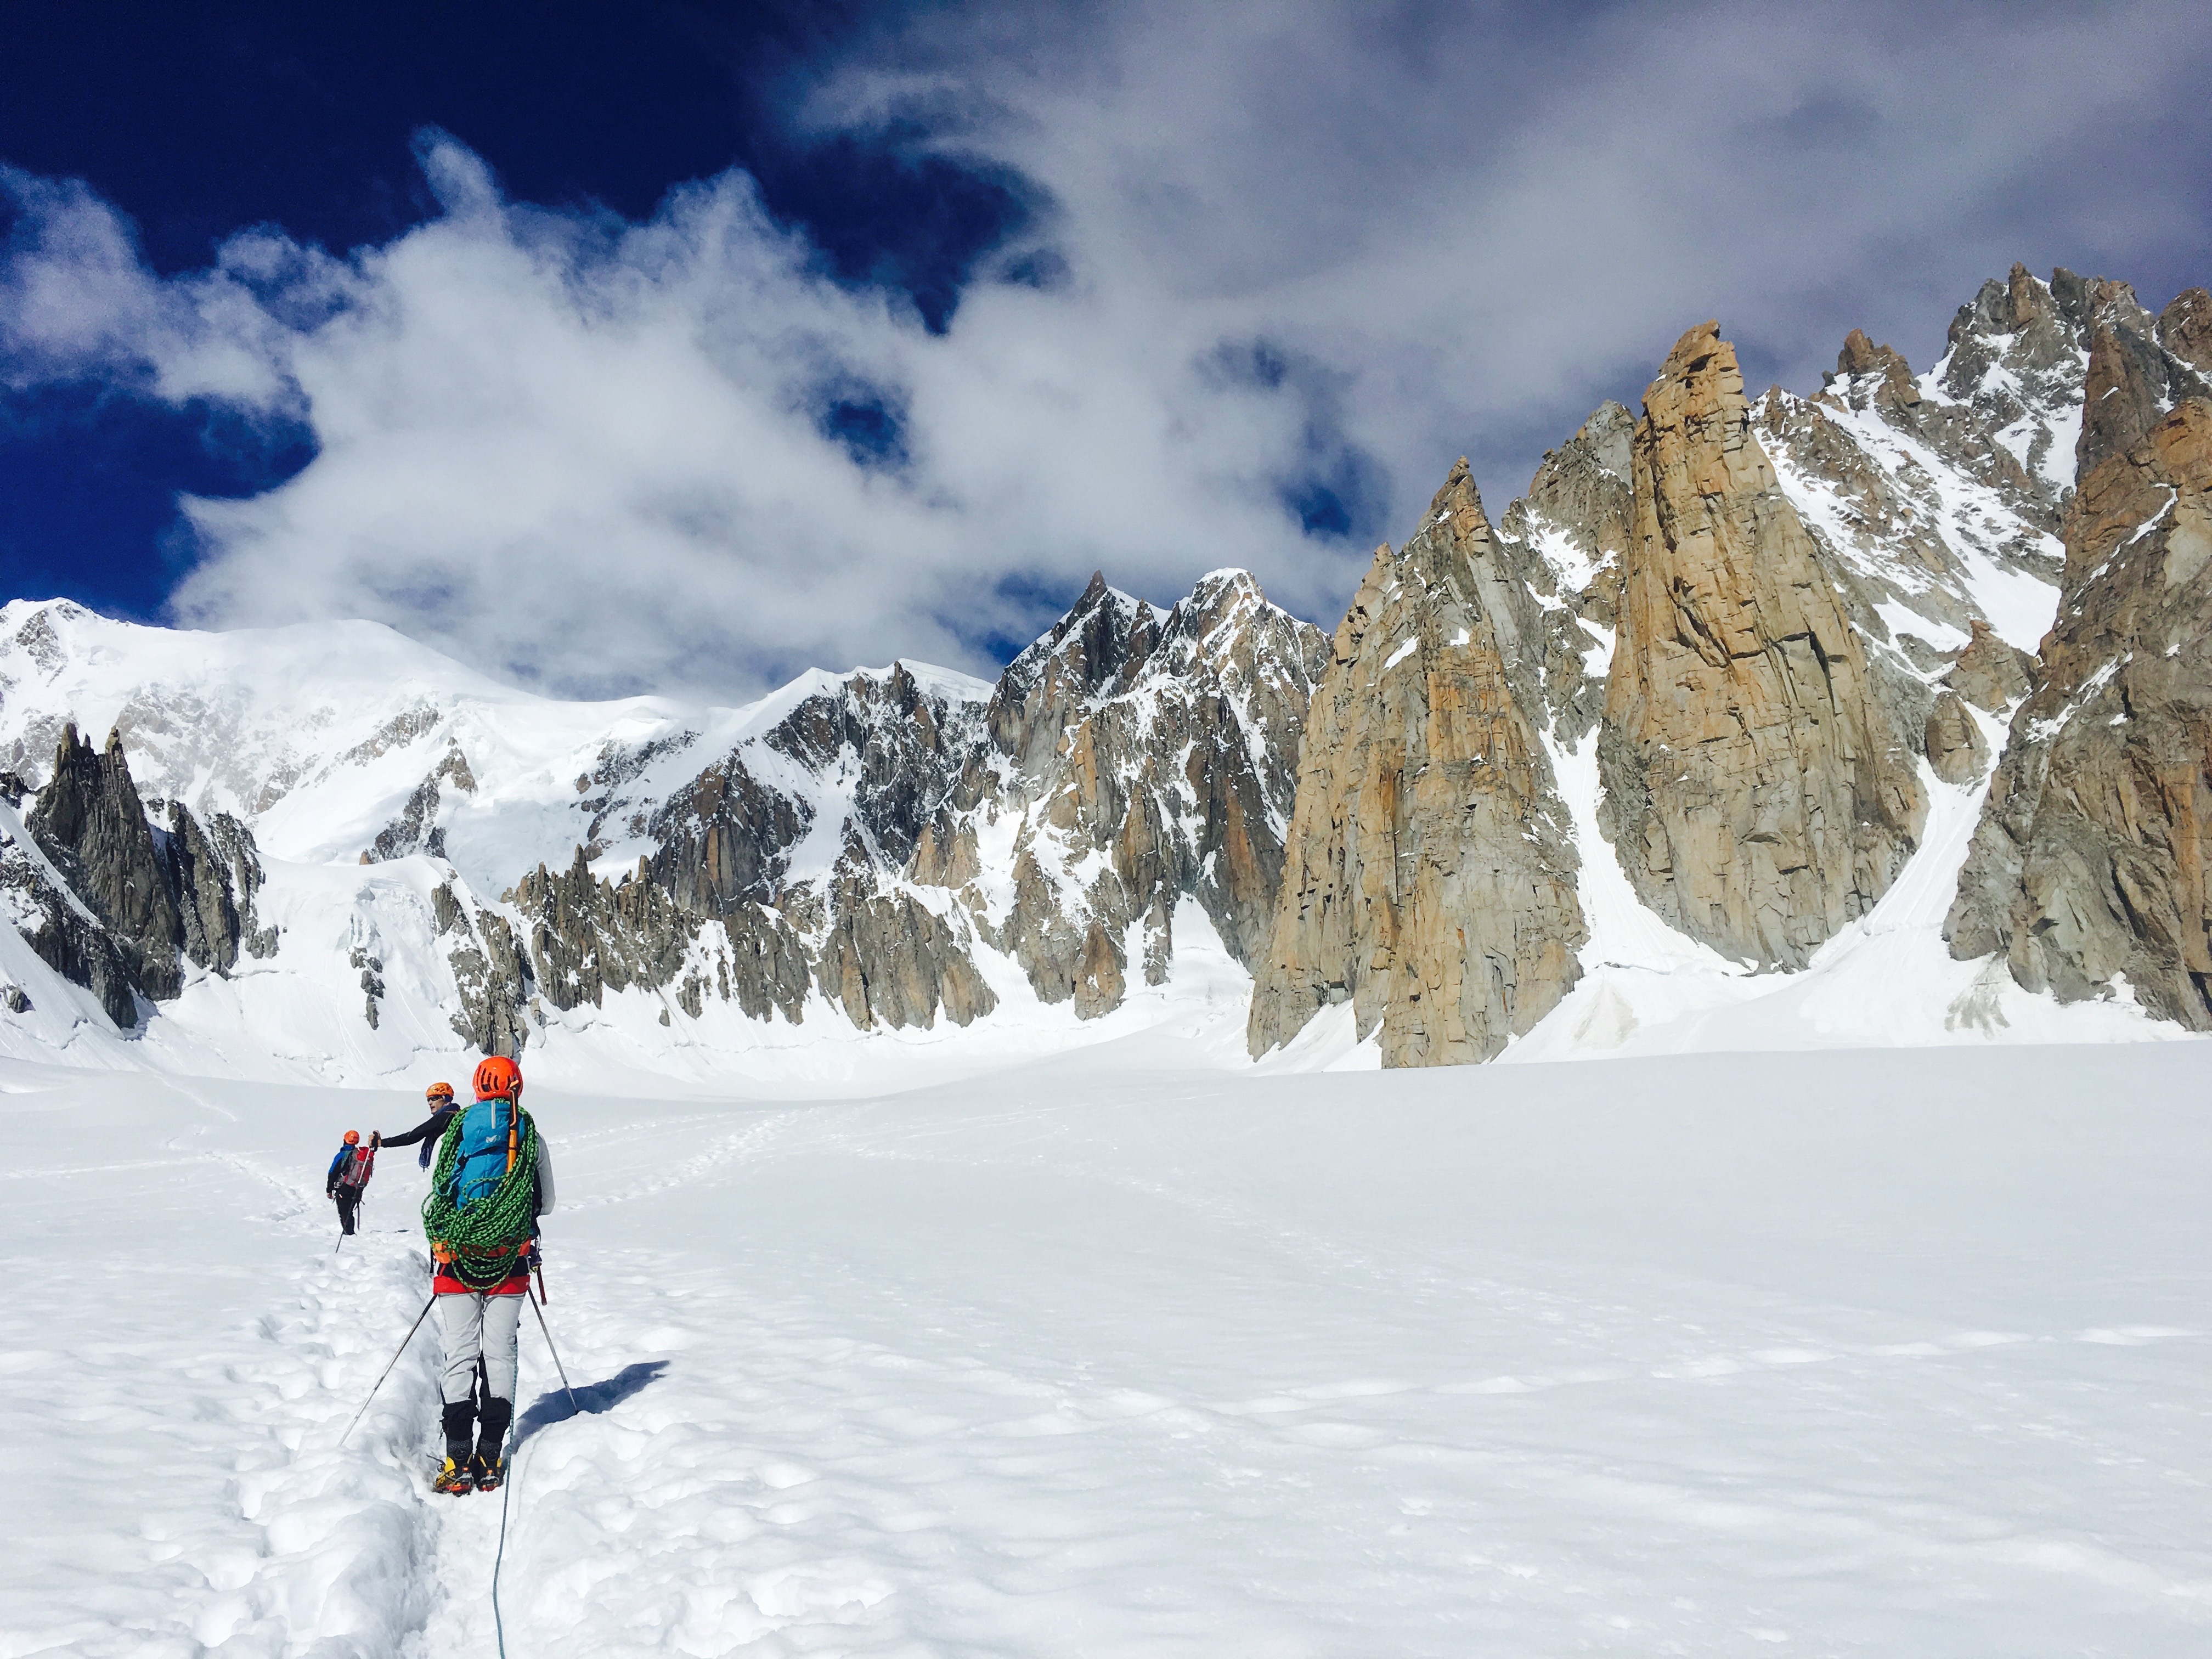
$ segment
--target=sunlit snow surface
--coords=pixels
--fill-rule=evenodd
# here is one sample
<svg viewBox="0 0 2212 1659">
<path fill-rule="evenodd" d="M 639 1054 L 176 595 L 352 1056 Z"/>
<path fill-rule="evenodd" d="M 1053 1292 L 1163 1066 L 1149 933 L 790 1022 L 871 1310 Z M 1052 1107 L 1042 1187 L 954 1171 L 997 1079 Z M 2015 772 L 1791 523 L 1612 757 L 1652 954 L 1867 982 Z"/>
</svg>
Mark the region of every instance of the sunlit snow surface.
<svg viewBox="0 0 2212 1659">
<path fill-rule="evenodd" d="M 1192 1043 L 1154 1034 L 952 1085 L 854 1102 L 669 1103 L 533 1091 L 559 1163 L 563 1207 L 547 1221 L 549 1320 L 586 1409 L 571 1417 L 530 1319 L 501 1603 L 515 1659 L 636 1654 L 1128 1656 L 2199 1655 L 2212 1650 L 2212 1125 L 2202 1044 L 1719 1055 L 1350 1076 L 1234 1077 L 1192 1066 Z M 0 1398 L 10 1541 L 0 1556 L 0 1655 L 489 1655 L 496 1500 L 428 1493 L 436 1341 L 419 1338 L 346 1448 L 335 1443 L 425 1296 L 411 1158 L 387 1157 L 368 1197 L 368 1233 L 337 1255 L 319 1177 L 341 1131 L 410 1121 L 410 1097 L 0 1064 L 0 1231 L 9 1270 Z"/>
</svg>

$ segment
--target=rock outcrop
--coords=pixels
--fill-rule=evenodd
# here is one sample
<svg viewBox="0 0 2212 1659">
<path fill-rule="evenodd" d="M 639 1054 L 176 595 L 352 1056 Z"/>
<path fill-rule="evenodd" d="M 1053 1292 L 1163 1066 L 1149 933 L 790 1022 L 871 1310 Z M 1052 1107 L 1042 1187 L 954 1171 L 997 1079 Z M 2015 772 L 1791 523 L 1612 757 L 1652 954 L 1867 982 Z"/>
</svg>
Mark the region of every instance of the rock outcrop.
<svg viewBox="0 0 2212 1659">
<path fill-rule="evenodd" d="M 477 785 L 465 755 L 457 742 L 450 743 L 447 753 L 413 792 L 398 817 L 380 831 L 361 857 L 363 863 L 386 861 L 420 852 L 439 858 L 445 857 L 444 828 L 438 821 L 445 784 L 465 793 L 473 793 Z M 422 712 L 413 711 L 390 729 L 397 740 L 406 741 L 416 735 Z M 362 749 L 370 758 L 383 751 L 377 745 L 387 734 L 381 732 Z"/>
<path fill-rule="evenodd" d="M 1988 769 L 1990 761 L 1989 744 L 1959 694 L 1948 690 L 1938 696 L 1928 716 L 1924 727 L 1925 750 L 1931 769 L 1942 781 L 1956 787 L 1977 783 Z"/>
<path fill-rule="evenodd" d="M 749 1017 L 799 1021 L 815 991 L 861 1029 L 972 1023 L 998 1005 L 975 952 L 986 946 L 1015 958 L 1040 998 L 1093 1018 L 1118 1006 L 1134 981 L 1163 982 L 1171 964 L 1177 902 L 1194 899 L 1226 947 L 1241 959 L 1258 951 L 1273 912 L 1304 720 L 1326 640 L 1270 605 L 1245 572 L 1215 572 L 1164 617 L 1095 579 L 1076 605 L 991 687 L 902 665 L 816 682 L 784 710 L 655 799 L 653 775 L 699 749 L 696 729 L 606 750 L 574 786 L 591 828 L 563 873 L 540 866 L 504 896 L 507 913 L 470 912 L 451 891 L 441 919 L 469 1034 L 495 1043 L 526 1042 L 532 1000 L 563 1012 L 628 988 L 672 992 L 675 1007 L 697 1017 L 708 997 L 736 1001 Z M 435 824 L 441 766 L 372 854 L 441 853 Z M 595 872 L 603 836 L 649 845 L 635 869 L 613 882 Z"/>
<path fill-rule="evenodd" d="M 2074 483 L 2075 459 L 2069 430 L 2082 404 L 2082 380 L 2087 359 L 2091 284 L 2062 267 L 2045 283 L 2015 262 L 2005 279 L 1988 281 L 1955 315 L 1948 332 L 1946 353 L 1932 378 L 1942 400 L 1923 411 L 1942 425 L 1925 429 L 1934 443 L 1961 470 L 1998 492 L 2015 513 L 2055 532 Z"/>
<path fill-rule="evenodd" d="M 2183 290 L 2160 314 L 2157 325 L 2158 339 L 2163 349 L 2202 374 L 2212 374 L 2212 293 L 2201 287 Z"/>
<path fill-rule="evenodd" d="M 1576 951 L 1586 936 L 1575 886 L 1577 853 L 1540 735 L 1548 718 L 1528 617 L 1542 607 L 1499 569 L 1498 544 L 1462 459 L 1401 550 L 1382 547 L 1333 642 L 1330 662 L 1313 701 L 1272 940 L 1257 971 L 1247 1039 L 1255 1056 L 1294 1037 L 1322 1007 L 1351 1000 L 1361 1036 L 1377 1032 L 1386 1066 L 1452 1064 L 1488 1060 L 1550 1010 L 1579 975 Z"/>
<path fill-rule="evenodd" d="M 1992 714 L 2002 714 L 2030 693 L 2036 659 L 1998 637 L 1986 623 L 1976 618 L 1972 623 L 1969 641 L 1943 675 L 1943 684 L 1970 704 Z"/>
<path fill-rule="evenodd" d="M 1498 568 L 1516 597 L 1508 607 L 1529 618 L 1526 633 L 1537 645 L 1548 727 L 1562 744 L 1573 745 L 1595 726 L 1602 712 L 1604 682 L 1620 605 L 1622 561 L 1633 524 L 1632 459 L 1635 418 L 1623 405 L 1607 401 L 1595 411 L 1566 444 L 1547 453 L 1525 495 L 1508 505 L 1495 536 Z"/>
<path fill-rule="evenodd" d="M 2064 564 L 2057 532 L 2074 482 L 2074 452 L 2097 285 L 2059 269 L 2046 284 L 2016 265 L 2008 280 L 1989 282 L 1953 320 L 1947 354 L 1927 375 L 1916 377 L 1901 354 L 1853 330 L 1821 392 L 1807 398 L 1773 387 L 1753 404 L 1753 428 L 1861 639 L 1877 692 L 1899 731 L 1917 730 L 1932 711 L 1935 685 L 1977 627 L 1992 624 L 2015 647 L 2033 647 L 2048 623 L 2047 598 Z"/>
<path fill-rule="evenodd" d="M 2068 517 L 2066 580 L 2034 690 L 2016 711 L 1945 929 L 1957 958 L 2002 952 L 2020 984 L 2071 1000 L 2110 994 L 2121 975 L 2143 1005 L 2194 1030 L 2212 1030 L 2212 398 L 2195 390 L 2194 367 L 2163 348 L 2131 296 L 2106 283 L 2092 349 L 2088 386 L 2111 389 L 2089 403 L 2080 440 L 2083 470 Z M 2194 350 L 2195 306 L 2179 311 L 2174 331 Z M 2179 392 L 2179 402 L 2161 414 L 2155 404 Z"/>
<path fill-rule="evenodd" d="M 137 995 L 132 964 L 125 959 L 106 927 L 70 890 L 65 879 L 24 836 L 0 832 L 0 908 L 41 960 L 68 981 L 89 990 L 112 1022 L 119 1028 L 132 1028 L 137 1022 Z"/>
<path fill-rule="evenodd" d="M 530 1030 L 528 1006 L 536 988 L 527 955 L 518 947 L 511 924 L 504 915 L 464 902 L 450 883 L 434 889 L 431 896 L 438 936 L 443 941 L 459 1006 L 451 1016 L 451 1027 L 471 1049 L 484 1054 L 518 1057 L 527 1046 Z"/>
<path fill-rule="evenodd" d="M 1213 571 L 1163 617 L 1095 577 L 1067 617 L 1007 666 L 986 716 L 999 760 L 994 781 L 977 812 L 938 825 L 908 876 L 958 886 L 985 939 L 1020 962 L 1041 1000 L 1071 1001 L 1085 1018 L 1119 1006 L 1134 972 L 1158 984 L 1173 951 L 1173 914 L 1182 897 L 1195 898 L 1228 952 L 1247 963 L 1264 948 L 1279 882 L 1308 705 L 1327 646 L 1322 633 L 1271 605 L 1248 572 Z M 1013 814 L 1012 902 L 1000 911 L 982 890 L 973 854 L 979 823 Z M 1141 923 L 1141 962 L 1132 964 L 1128 940 Z"/>
<path fill-rule="evenodd" d="M 118 733 L 95 752 L 70 724 L 62 732 L 51 775 L 21 821 L 39 854 L 16 847 L 0 882 L 18 896 L 16 924 L 42 959 L 64 976 L 92 990 L 118 1026 L 136 1025 L 136 995 L 162 1002 L 182 994 L 187 963 L 228 975 L 241 952 L 264 958 L 276 951 L 276 930 L 259 926 L 253 902 L 264 875 L 250 831 L 228 814 L 216 814 L 205 827 L 179 803 L 167 803 L 167 828 L 155 827 L 137 787 Z"/>
<path fill-rule="evenodd" d="M 57 751 L 52 775 L 25 818 L 26 827 L 106 932 L 128 965 L 133 984 L 154 1001 L 173 999 L 182 987 L 181 950 L 184 931 L 167 866 L 129 768 L 119 737 L 112 734 L 103 750 L 94 750 L 70 726 Z"/>
<path fill-rule="evenodd" d="M 2082 426 L 2075 459 L 2077 477 L 2083 484 L 2108 461 L 2135 451 L 2147 434 L 2181 398 L 2212 398 L 2212 383 L 2191 363 L 2163 347 L 2159 324 L 2142 305 L 2130 285 L 2097 278 L 2085 286 L 2089 307 L 2089 356 L 2084 388 Z M 2177 319 L 2178 329 L 2196 349 L 2193 313 L 2185 312 Z M 2069 520 L 2070 574 L 2071 549 L 2080 526 Z"/>
<path fill-rule="evenodd" d="M 933 1027 L 940 1009 L 953 1024 L 964 1026 L 996 1007 L 997 998 L 974 964 L 964 929 L 957 921 L 939 915 L 909 890 L 888 890 L 872 866 L 858 859 L 842 865 L 834 884 L 834 923 L 818 953 L 817 979 L 823 995 L 840 1006 L 855 1026 L 865 1030 L 879 1025 Z"/>
<path fill-rule="evenodd" d="M 1626 556 L 1619 635 L 1612 660 L 1600 750 L 1607 832 L 1641 901 L 1686 934 L 1759 968 L 1800 968 L 1838 927 L 1872 908 L 1915 846 L 1927 808 L 1911 743 L 1875 694 L 1863 651 L 1814 545 L 1754 436 L 1734 351 L 1711 322 L 1684 335 L 1648 391 L 1634 445 L 1635 529 Z"/>
<path fill-rule="evenodd" d="M 259 925 L 255 897 L 265 880 L 253 839 L 243 823 L 229 813 L 215 813 L 204 828 L 180 802 L 167 803 L 167 831 L 163 852 L 182 927 L 181 947 L 186 958 L 219 974 L 228 974 L 242 954 L 260 959 L 274 956 L 277 947 L 277 929 Z"/>
<path fill-rule="evenodd" d="M 643 869 L 616 884 L 594 875 L 581 846 L 577 848 L 568 869 L 555 874 L 542 863 L 517 885 L 510 901 L 524 919 L 524 939 L 538 994 L 559 1010 L 602 1004 L 605 993 L 638 985 L 653 990 L 677 980 L 698 931 L 699 922 L 679 909 L 667 891 L 645 879 Z"/>
</svg>

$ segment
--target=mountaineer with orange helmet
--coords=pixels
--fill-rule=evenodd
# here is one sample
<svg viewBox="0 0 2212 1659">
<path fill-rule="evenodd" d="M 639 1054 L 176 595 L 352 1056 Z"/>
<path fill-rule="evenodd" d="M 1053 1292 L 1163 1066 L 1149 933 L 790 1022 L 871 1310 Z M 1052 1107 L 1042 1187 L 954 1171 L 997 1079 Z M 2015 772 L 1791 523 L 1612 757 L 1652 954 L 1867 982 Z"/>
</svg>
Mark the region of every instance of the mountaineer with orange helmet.
<svg viewBox="0 0 2212 1659">
<path fill-rule="evenodd" d="M 530 1115 L 519 1105 L 523 1078 L 512 1058 L 495 1055 L 482 1061 L 473 1078 L 476 1103 L 451 1116 L 440 1140 L 431 1191 L 422 1209 L 435 1267 L 433 1290 L 447 1353 L 441 1377 L 442 1424 L 447 1455 L 433 1484 L 437 1491 L 457 1494 L 495 1489 L 504 1479 L 503 1445 L 514 1416 L 520 1297 L 527 1294 L 537 1250 L 538 1218 L 555 1205 L 550 1153 Z M 480 1415 L 475 1390 L 481 1370 L 485 1391 Z"/>
<path fill-rule="evenodd" d="M 412 1130 L 386 1139 L 372 1132 L 372 1143 L 384 1147 L 398 1146 L 422 1142 L 422 1150 L 418 1157 L 419 1167 L 428 1169 L 437 1144 L 458 1109 L 452 1084 L 441 1081 L 433 1084 L 424 1093 L 431 1111 L 430 1116 Z"/>
<path fill-rule="evenodd" d="M 349 1129 L 326 1173 L 325 1196 L 335 1200 L 343 1237 L 354 1235 L 357 1210 L 373 1171 L 375 1146 L 362 1146 L 359 1131 Z"/>
</svg>

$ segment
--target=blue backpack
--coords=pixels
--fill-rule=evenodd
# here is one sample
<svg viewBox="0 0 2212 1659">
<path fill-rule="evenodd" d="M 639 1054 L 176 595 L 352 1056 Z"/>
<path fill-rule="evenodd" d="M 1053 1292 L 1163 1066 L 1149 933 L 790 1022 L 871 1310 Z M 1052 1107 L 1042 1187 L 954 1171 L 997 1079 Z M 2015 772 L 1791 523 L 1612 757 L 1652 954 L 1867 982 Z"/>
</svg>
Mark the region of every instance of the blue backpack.
<svg viewBox="0 0 2212 1659">
<path fill-rule="evenodd" d="M 497 1097 L 472 1103 L 460 1115 L 458 1125 L 459 1141 L 453 1180 L 455 1206 L 462 1209 L 496 1193 L 514 1162 L 522 1155 L 526 1120 L 511 1099 Z"/>
</svg>

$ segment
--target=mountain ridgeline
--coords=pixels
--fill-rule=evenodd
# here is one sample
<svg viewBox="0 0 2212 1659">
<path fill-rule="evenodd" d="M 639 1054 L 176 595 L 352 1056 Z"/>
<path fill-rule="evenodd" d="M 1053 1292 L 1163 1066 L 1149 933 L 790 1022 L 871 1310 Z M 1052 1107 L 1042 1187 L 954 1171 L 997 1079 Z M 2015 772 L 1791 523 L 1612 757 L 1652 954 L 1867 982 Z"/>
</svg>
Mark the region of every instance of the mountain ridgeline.
<svg viewBox="0 0 2212 1659">
<path fill-rule="evenodd" d="M 2192 289 L 2154 316 L 2124 283 L 2014 270 L 1959 308 L 1943 357 L 1926 374 L 1854 331 L 1819 392 L 1750 395 L 1717 323 L 1689 329 L 1664 358 L 1638 410 L 1601 405 L 1494 520 L 1462 461 L 1401 546 L 1382 545 L 1333 636 L 1272 606 L 1247 573 L 1216 571 L 1165 612 L 1093 580 L 1069 612 L 989 684 L 916 664 L 804 679 L 748 711 L 693 711 L 647 701 L 513 713 L 520 695 L 441 680 L 415 657 L 380 678 L 378 698 L 251 689 L 219 667 L 112 672 L 144 635 L 65 605 L 11 605 L 0 641 L 1 891 L 36 957 L 128 1029 L 199 981 L 249 975 L 282 951 L 323 950 L 255 910 L 295 866 L 356 868 L 342 971 L 370 1032 L 405 1004 L 408 1042 L 514 1054 L 573 1017 L 643 994 L 672 1042 L 702 1020 L 908 1030 L 1014 1019 L 1024 1007 L 1085 1022 L 1203 977 L 1238 987 L 1254 1057 L 1293 1044 L 1330 1009 L 1390 1066 L 1479 1063 L 1532 1031 L 1615 956 L 1624 927 L 1752 975 L 1796 973 L 1879 909 L 1911 869 L 1942 884 L 1948 952 L 2064 1002 L 2119 997 L 2195 1031 L 2212 1025 L 2212 297 Z M 114 732 L 97 753 L 76 734 L 97 718 Z"/>
</svg>

